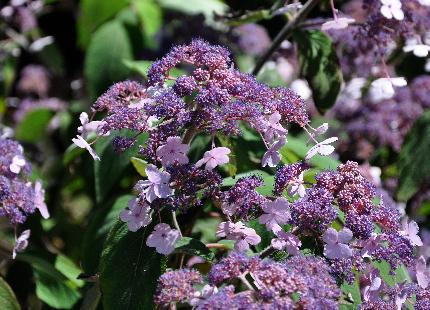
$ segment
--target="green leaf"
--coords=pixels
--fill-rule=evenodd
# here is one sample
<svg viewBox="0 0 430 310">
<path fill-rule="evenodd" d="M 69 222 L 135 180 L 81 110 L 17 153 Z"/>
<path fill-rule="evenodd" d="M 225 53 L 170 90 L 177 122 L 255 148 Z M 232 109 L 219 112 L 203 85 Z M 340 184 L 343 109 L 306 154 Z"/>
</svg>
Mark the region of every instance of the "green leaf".
<svg viewBox="0 0 430 310">
<path fill-rule="evenodd" d="M 132 60 L 132 47 L 125 27 L 119 21 L 112 21 L 103 25 L 95 32 L 89 45 L 85 60 L 84 74 L 88 85 L 88 89 L 93 99 L 94 99 L 106 90 L 112 83 L 126 79 L 131 71 L 124 65 L 123 60 Z"/>
<path fill-rule="evenodd" d="M 155 35 L 161 27 L 162 23 L 162 11 L 158 4 L 156 4 L 154 0 L 135 0 L 134 3 L 138 17 L 143 26 L 143 31 L 145 38 L 145 43 L 151 47 L 155 47 L 157 41 L 153 39 Z"/>
<path fill-rule="evenodd" d="M 96 196 L 96 200 L 99 204 L 104 200 L 114 185 L 118 182 L 124 171 L 130 163 L 130 158 L 137 153 L 139 145 L 143 144 L 146 140 L 148 136 L 145 132 L 138 137 L 138 138 L 134 146 L 119 154 L 114 151 L 111 145 L 112 137 L 107 138 L 101 143 L 96 144 L 95 150 L 102 160 L 96 162 L 95 160 L 94 165 L 95 188 Z M 127 132 L 121 136 L 133 136 L 136 134 L 132 132 Z"/>
<path fill-rule="evenodd" d="M 4 279 L 0 277 L 0 309 L 5 310 L 20 310 L 21 308 L 16 298 L 14 293 L 10 287 L 5 281 Z"/>
<path fill-rule="evenodd" d="M 236 18 L 228 19 L 225 24 L 226 24 L 230 26 L 238 26 L 249 23 L 255 23 L 261 20 L 265 19 L 269 19 L 272 17 L 271 10 L 265 9 L 260 9 L 262 10 L 250 11 L 249 11 L 242 15 Z"/>
<path fill-rule="evenodd" d="M 343 297 L 344 301 L 341 300 L 341 304 L 340 309 L 342 310 L 357 309 L 358 305 L 361 304 L 361 295 L 359 286 L 359 282 L 357 276 L 353 284 L 344 283 L 341 285 L 341 289 L 344 294 Z M 345 301 L 344 297 L 348 297 L 348 301 Z M 350 299 L 352 299 L 353 303 L 349 303 Z"/>
<path fill-rule="evenodd" d="M 123 60 L 124 65 L 128 68 L 133 72 L 138 74 L 146 78 L 146 75 L 153 62 L 154 61 L 140 60 L 125 60 L 127 59 Z M 177 68 L 173 68 L 169 71 L 169 75 L 176 78 L 187 73 L 183 70 Z"/>
<path fill-rule="evenodd" d="M 237 174 L 234 178 L 232 177 L 228 177 L 224 179 L 223 178 L 222 186 L 225 187 L 229 187 L 234 185 L 240 178 L 244 177 L 251 176 L 255 175 L 260 176 L 264 179 L 272 177 L 271 175 L 264 171 L 260 170 L 254 170 L 244 173 Z"/>
<path fill-rule="evenodd" d="M 199 0 L 187 0 L 186 4 L 185 6 L 183 2 L 175 0 L 158 0 L 158 2 L 163 8 L 172 10 L 176 10 L 182 12 L 186 14 L 201 14 L 205 15 L 206 19 L 210 21 L 213 19 L 213 14 L 216 13 L 221 16 L 227 9 L 227 5 L 220 1 L 216 0 L 207 0 L 203 1 Z"/>
<path fill-rule="evenodd" d="M 18 255 L 19 260 L 26 262 L 32 266 L 36 285 L 36 296 L 52 308 L 61 309 L 71 309 L 80 298 L 81 296 L 77 288 L 77 286 L 61 273 L 48 261 L 37 256 L 26 253 Z"/>
<path fill-rule="evenodd" d="M 202 242 L 196 239 L 188 237 L 183 237 L 175 243 L 175 252 L 179 253 L 183 253 L 196 256 L 199 256 L 203 258 L 208 261 L 212 261 L 214 257 L 214 253 L 213 253 Z"/>
<path fill-rule="evenodd" d="M 135 157 L 131 157 L 131 159 L 130 160 L 133 166 L 136 170 L 141 176 L 146 177 L 146 172 L 145 170 L 148 164 L 145 160 Z"/>
<path fill-rule="evenodd" d="M 428 159 L 430 152 L 430 111 L 426 111 L 418 120 L 416 120 L 412 128 L 406 137 L 401 150 L 398 161 L 399 175 L 399 184 L 397 194 L 397 199 L 404 201 L 408 200 L 419 190 L 422 185 L 427 184 L 430 180 L 430 163 Z"/>
<path fill-rule="evenodd" d="M 380 261 L 382 262 L 373 262 L 374 267 L 378 269 L 380 272 L 380 276 L 389 286 L 393 286 L 397 283 L 401 283 L 405 281 L 410 282 L 411 282 L 411 279 L 407 270 L 403 265 L 399 267 L 395 270 L 395 275 L 391 275 L 390 273 L 391 267 L 389 263 L 385 261 Z"/>
<path fill-rule="evenodd" d="M 118 219 L 120 211 L 127 207 L 128 202 L 135 197 L 132 195 L 125 195 L 116 199 L 110 208 L 103 208 L 96 211 L 92 216 L 86 229 L 83 240 L 81 251 L 82 255 L 81 259 L 83 268 L 86 274 L 92 275 L 96 273 L 104 243 L 109 232 L 115 224 Z"/>
<path fill-rule="evenodd" d="M 16 139 L 21 141 L 30 142 L 37 142 L 45 133 L 45 131 L 53 115 L 53 112 L 47 109 L 42 108 L 38 108 L 30 111 L 25 115 L 24 119 L 20 122 L 16 128 L 15 133 Z"/>
<path fill-rule="evenodd" d="M 298 45 L 299 60 L 301 71 L 301 75 L 305 77 L 311 87 L 315 104 L 318 110 L 323 113 L 334 105 L 341 88 L 342 82 L 342 73 L 340 69 L 339 61 L 331 39 L 325 34 L 318 30 L 311 30 L 307 31 L 295 31 L 294 38 Z"/>
<path fill-rule="evenodd" d="M 196 234 L 200 235 L 200 240 L 205 243 L 209 243 L 214 242 L 217 240 L 216 233 L 217 228 L 221 221 L 219 218 L 206 218 L 202 219 L 197 219 L 194 225 L 192 230 L 192 234 Z"/>
<path fill-rule="evenodd" d="M 106 241 L 100 263 L 100 285 L 103 301 L 103 306 L 105 310 L 115 309 L 154 309 L 153 298 L 159 276 L 164 272 L 166 260 L 165 256 L 157 253 L 154 248 L 147 247 L 145 243 L 148 235 L 153 230 L 154 224 L 147 227 L 136 232 L 129 232 L 126 223 L 118 221 L 111 231 Z"/>
<path fill-rule="evenodd" d="M 80 12 L 78 20 L 78 26 L 79 44 L 84 47 L 89 43 L 91 37 L 91 33 L 97 29 L 97 27 L 116 15 L 122 8 L 129 4 L 130 0 L 117 0 L 113 1 L 97 0 L 80 0 Z"/>
<path fill-rule="evenodd" d="M 76 266 L 76 265 L 71 259 L 64 255 L 60 254 L 56 256 L 55 264 L 55 268 L 59 271 L 78 287 L 80 287 L 84 286 L 84 281 L 78 279 L 78 277 L 82 272 L 80 268 Z"/>
</svg>

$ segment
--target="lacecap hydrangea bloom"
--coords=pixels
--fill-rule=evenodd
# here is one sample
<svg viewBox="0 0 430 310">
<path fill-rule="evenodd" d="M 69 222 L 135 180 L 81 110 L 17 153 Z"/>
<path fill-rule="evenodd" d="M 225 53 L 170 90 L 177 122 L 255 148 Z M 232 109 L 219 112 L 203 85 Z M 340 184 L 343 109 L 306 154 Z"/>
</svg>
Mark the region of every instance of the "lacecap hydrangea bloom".
<svg viewBox="0 0 430 310">
<path fill-rule="evenodd" d="M 226 48 L 211 45 L 202 40 L 193 40 L 190 44 L 177 46 L 149 68 L 147 85 L 129 81 L 117 83 L 100 96 L 92 107 L 91 117 L 82 117 L 77 146 L 88 149 L 95 159 L 100 159 L 91 147 L 101 136 L 114 135 L 113 146 L 119 153 L 138 143 L 139 154 L 146 163 L 146 179 L 138 181 L 134 189 L 137 195 L 120 215 L 120 219 L 127 224 L 131 234 L 151 224 L 155 228 L 147 234 L 146 245 L 164 256 L 174 253 L 178 242 L 184 237 L 176 216 L 209 204 L 220 219 L 215 238 L 228 240 L 206 245 L 213 251 L 231 249 L 227 254 L 217 252 L 209 273 L 205 275 L 192 268 L 172 270 L 161 276 L 154 300 L 162 309 L 187 304 L 198 309 L 337 309 L 345 299 L 339 285 L 354 283 L 362 274 L 362 310 L 375 305 L 401 305 L 415 294 L 424 305 L 427 296 L 413 283 L 391 287 L 370 270 L 375 262 L 387 262 L 391 273 L 405 266 L 417 270 L 419 281 L 424 284 L 427 274 L 422 259 L 417 266 L 415 250 L 420 243 L 417 227 L 413 221 L 402 225 L 399 212 L 377 195 L 375 186 L 362 175 L 357 163 L 349 161 L 333 170 L 317 171 L 312 182 L 306 181 L 314 156 L 330 156 L 336 149 L 337 137 L 319 138 L 329 129 L 326 123 L 315 129 L 310 126 L 303 100 L 291 90 L 279 87 L 273 88 L 259 82 L 253 76 L 237 71 Z M 221 169 L 231 162 L 232 150 L 215 137 L 219 135 L 241 135 L 243 126 L 258 132 L 267 150 L 261 161 L 262 166 L 276 167 L 271 194 L 262 194 L 260 190 L 266 181 L 257 174 L 244 175 L 226 187 Z M 311 145 L 301 162 L 280 165 L 282 156 L 280 151 L 287 142 L 288 127 L 294 122 L 308 134 Z M 210 147 L 194 162 L 188 154 L 195 135 L 212 136 Z M 171 76 L 172 69 L 184 64 L 189 73 L 178 77 Z M 95 120 L 98 112 L 105 112 L 103 119 Z M 171 213 L 171 220 L 164 215 Z M 185 262 L 182 256 L 180 266 Z"/>
</svg>

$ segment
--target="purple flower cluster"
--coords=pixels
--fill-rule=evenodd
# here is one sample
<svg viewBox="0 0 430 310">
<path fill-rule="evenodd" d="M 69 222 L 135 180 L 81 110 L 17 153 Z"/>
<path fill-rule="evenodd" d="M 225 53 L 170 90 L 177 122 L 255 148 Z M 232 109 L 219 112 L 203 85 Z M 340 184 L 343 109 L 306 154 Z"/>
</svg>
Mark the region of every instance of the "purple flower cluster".
<svg viewBox="0 0 430 310">
<path fill-rule="evenodd" d="M 340 147 L 352 153 L 356 150 L 356 156 L 360 159 L 368 159 L 373 153 L 374 148 L 385 146 L 389 146 L 396 152 L 400 151 L 404 139 L 416 119 L 421 116 L 424 110 L 430 107 L 430 102 L 426 91 L 430 86 L 430 77 L 426 76 L 420 76 L 414 80 L 406 87 L 399 88 L 393 98 L 374 103 L 371 98 L 365 97 L 361 100 L 353 99 L 347 96 L 342 96 L 330 113 L 346 125 L 342 128 L 347 131 L 349 138 L 348 144 Z M 369 150 L 364 152 L 366 145 Z"/>
<path fill-rule="evenodd" d="M 185 302 L 189 300 L 194 297 L 196 290 L 193 286 L 196 284 L 200 284 L 203 280 L 201 276 L 197 271 L 186 269 L 182 269 L 180 270 L 167 272 L 162 275 L 159 280 L 154 300 L 156 304 L 163 306 L 167 306 L 171 303 Z"/>
<path fill-rule="evenodd" d="M 46 207 L 41 199 L 43 196 L 43 191 L 37 183 L 33 188 L 33 184 L 28 180 L 31 172 L 31 164 L 25 159 L 22 146 L 18 143 L 10 139 L 4 139 L 0 138 L 0 149 L 2 150 L 0 156 L 0 215 L 8 218 L 13 225 L 23 223 L 28 215 L 33 214 L 38 207 L 42 212 L 46 211 Z"/>
<path fill-rule="evenodd" d="M 257 257 L 250 258 L 234 252 L 212 267 L 208 277 L 209 285 L 205 285 L 200 293 L 192 285 L 203 280 L 197 272 L 184 269 L 173 272 L 169 272 L 160 279 L 155 299 L 157 303 L 166 306 L 170 302 L 186 302 L 194 306 L 198 309 L 225 309 L 229 307 L 236 309 L 337 309 L 340 292 L 335 280 L 330 274 L 330 268 L 323 260 L 312 256 L 297 256 L 282 263 L 269 260 L 262 260 Z M 218 289 L 218 285 L 232 283 L 238 279 L 246 283 L 246 290 L 235 294 L 234 286 L 228 285 Z"/>
<path fill-rule="evenodd" d="M 239 218 L 249 218 L 250 215 L 255 213 L 261 211 L 261 207 L 267 199 L 256 191 L 257 187 L 264 185 L 263 178 L 256 176 L 250 176 L 248 177 L 244 177 L 238 180 L 234 186 L 227 191 L 223 193 L 222 202 L 223 200 L 223 208 L 224 212 L 230 216 L 235 216 Z"/>
</svg>

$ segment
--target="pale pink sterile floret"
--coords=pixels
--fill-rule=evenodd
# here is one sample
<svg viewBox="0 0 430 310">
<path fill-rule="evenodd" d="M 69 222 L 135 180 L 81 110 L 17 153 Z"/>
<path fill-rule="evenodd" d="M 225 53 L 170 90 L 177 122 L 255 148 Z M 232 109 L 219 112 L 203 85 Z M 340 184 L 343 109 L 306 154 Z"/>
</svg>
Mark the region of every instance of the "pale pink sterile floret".
<svg viewBox="0 0 430 310">
<path fill-rule="evenodd" d="M 157 198 L 166 198 L 172 195 L 174 191 L 173 189 L 169 187 L 170 175 L 168 172 L 164 171 L 160 172 L 155 165 L 150 164 L 144 169 L 149 180 L 141 181 L 141 185 L 144 187 L 143 191 L 145 194 L 147 201 L 151 202 Z"/>
<path fill-rule="evenodd" d="M 334 229 L 330 227 L 326 231 L 323 236 L 323 241 L 325 242 L 324 251 L 324 255 L 329 258 L 332 259 L 346 258 L 352 256 L 352 249 L 348 246 L 348 242 L 352 239 L 353 235 L 352 231 L 347 228 L 344 228 L 339 232 Z"/>
<path fill-rule="evenodd" d="M 72 140 L 74 144 L 80 148 L 86 149 L 90 154 L 93 158 L 95 160 L 100 160 L 100 158 L 96 153 L 91 146 L 82 136 L 78 135 L 74 138 Z"/>
<path fill-rule="evenodd" d="M 219 224 L 216 234 L 219 237 L 225 237 L 230 240 L 235 240 L 235 250 L 242 252 L 249 250 L 249 245 L 258 245 L 261 241 L 261 237 L 256 233 L 254 229 L 247 227 L 240 221 L 235 223 L 229 221 L 227 222 L 223 222 Z"/>
<path fill-rule="evenodd" d="M 298 237 L 291 233 L 286 232 L 282 231 L 276 232 L 277 238 L 273 238 L 271 242 L 271 246 L 275 249 L 280 250 L 287 250 L 287 252 L 291 255 L 296 255 L 300 254 L 300 250 L 301 242 Z"/>
<path fill-rule="evenodd" d="M 419 230 L 418 224 L 414 221 L 412 220 L 408 223 L 406 220 L 402 222 L 402 229 L 400 232 L 400 234 L 406 237 L 412 244 L 412 245 L 421 246 L 424 244 L 418 234 Z"/>
<path fill-rule="evenodd" d="M 120 218 L 122 221 L 127 223 L 129 231 L 135 232 L 142 227 L 149 225 L 152 219 L 151 214 L 151 209 L 149 205 L 145 203 L 139 203 L 139 199 L 133 198 L 128 202 L 128 207 L 120 212 Z"/>
<path fill-rule="evenodd" d="M 174 251 L 176 242 L 182 237 L 179 231 L 175 229 L 172 229 L 169 225 L 164 223 L 160 223 L 155 226 L 154 230 L 148 237 L 146 241 L 146 245 L 150 247 L 155 247 L 158 253 L 166 255 L 170 254 Z"/>
<path fill-rule="evenodd" d="M 415 267 L 417 283 L 421 288 L 425 289 L 428 287 L 430 280 L 430 270 L 428 267 L 427 269 L 426 260 L 423 256 L 420 256 L 416 261 Z"/>
<path fill-rule="evenodd" d="M 177 136 L 167 138 L 166 144 L 163 145 L 157 148 L 156 153 L 157 157 L 159 158 L 161 162 L 164 167 L 170 166 L 176 162 L 180 164 L 186 164 L 190 161 L 186 155 L 189 149 L 189 145 L 182 143 L 182 139 L 178 136 Z"/>
<path fill-rule="evenodd" d="M 278 163 L 279 163 L 281 159 L 281 154 L 280 156 L 279 150 L 286 144 L 287 140 L 285 136 L 281 136 L 278 140 L 273 143 L 265 153 L 262 158 L 262 167 L 268 166 L 271 167 L 276 167 Z"/>
<path fill-rule="evenodd" d="M 26 162 L 23 156 L 19 155 L 15 155 L 12 160 L 12 162 L 9 166 L 9 170 L 15 174 L 19 174 L 22 168 L 25 166 Z"/>
<path fill-rule="evenodd" d="M 197 160 L 196 167 L 200 167 L 205 164 L 205 170 L 211 170 L 218 166 L 225 164 L 229 162 L 229 158 L 228 154 L 232 153 L 231 152 L 229 148 L 225 147 L 217 147 L 213 149 L 205 152 L 203 158 L 198 161 Z"/>
<path fill-rule="evenodd" d="M 334 152 L 335 148 L 331 145 L 330 144 L 338 140 L 338 138 L 336 137 L 332 137 L 318 143 L 311 148 L 307 153 L 305 157 L 306 162 L 307 161 L 309 160 L 317 154 L 319 154 L 323 156 L 327 156 Z"/>
<path fill-rule="evenodd" d="M 40 181 L 36 180 L 34 187 L 34 202 L 35 206 L 39 211 L 44 219 L 48 219 L 50 216 L 47 206 L 44 200 L 44 196 L 45 192 Z"/>
<path fill-rule="evenodd" d="M 266 225 L 267 229 L 276 233 L 282 229 L 281 225 L 286 225 L 291 218 L 290 208 L 289 203 L 287 199 L 282 197 L 272 201 L 267 201 L 262 207 L 264 214 L 259 217 L 259 223 Z"/>
<path fill-rule="evenodd" d="M 287 130 L 278 122 L 281 120 L 281 115 L 277 112 L 276 112 L 266 117 L 266 119 L 264 133 L 264 137 L 267 142 L 271 142 L 275 139 L 280 136 L 284 136 L 287 134 Z"/>
<path fill-rule="evenodd" d="M 26 230 L 21 233 L 21 235 L 16 239 L 15 244 L 13 250 L 12 258 L 15 259 L 17 255 L 17 253 L 22 252 L 28 247 L 28 240 L 30 236 L 31 231 L 30 230 Z"/>
<path fill-rule="evenodd" d="M 326 22 L 321 26 L 321 30 L 325 31 L 330 30 L 335 30 L 344 29 L 348 27 L 349 25 L 350 24 L 355 22 L 355 19 L 346 17 L 341 17 Z"/>
</svg>

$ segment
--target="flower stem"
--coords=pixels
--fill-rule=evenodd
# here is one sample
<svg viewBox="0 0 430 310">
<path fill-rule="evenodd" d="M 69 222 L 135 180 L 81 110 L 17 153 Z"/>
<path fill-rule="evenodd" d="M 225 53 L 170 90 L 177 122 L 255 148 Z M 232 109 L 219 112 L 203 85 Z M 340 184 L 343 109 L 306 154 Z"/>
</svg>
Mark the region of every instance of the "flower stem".
<svg viewBox="0 0 430 310">
<path fill-rule="evenodd" d="M 252 72 L 253 75 L 257 75 L 265 63 L 271 56 L 279 47 L 284 40 L 288 37 L 297 26 L 309 13 L 312 9 L 320 0 L 308 0 L 302 8 L 284 27 L 278 34 L 273 41 L 271 46 L 261 57 L 257 62 Z"/>
<path fill-rule="evenodd" d="M 259 256 L 260 258 L 261 259 L 262 259 L 268 256 L 273 253 L 275 249 L 270 245 L 271 246 L 269 246 L 262 251 Z"/>
<path fill-rule="evenodd" d="M 172 211 L 172 219 L 174 227 L 179 231 L 181 237 L 182 237 L 182 233 L 176 217 L 176 212 L 174 211 Z"/>
</svg>

